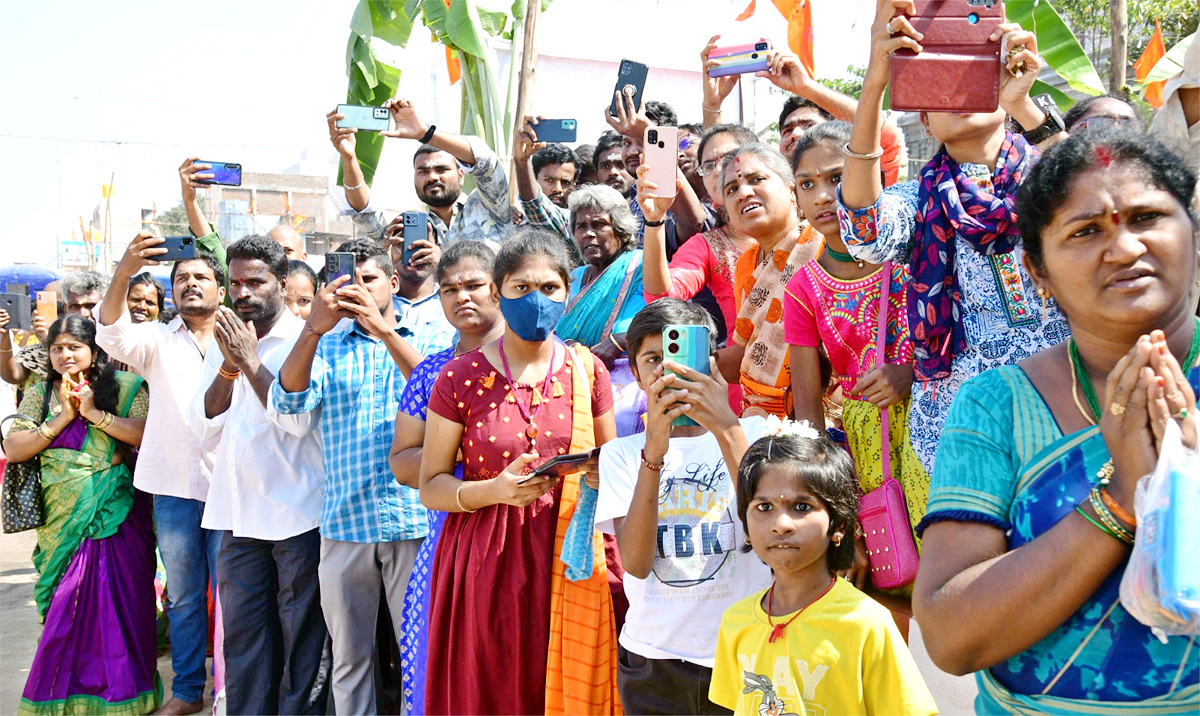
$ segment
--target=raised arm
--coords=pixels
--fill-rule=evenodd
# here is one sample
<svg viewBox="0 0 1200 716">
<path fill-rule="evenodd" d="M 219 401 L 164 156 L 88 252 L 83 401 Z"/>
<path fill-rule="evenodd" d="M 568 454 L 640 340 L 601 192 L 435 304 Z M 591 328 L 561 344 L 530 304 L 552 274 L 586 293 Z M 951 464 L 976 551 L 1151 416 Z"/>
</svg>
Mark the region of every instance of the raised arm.
<svg viewBox="0 0 1200 716">
<path fill-rule="evenodd" d="M 208 186 L 197 180 L 206 180 L 214 178 L 213 174 L 205 172 L 211 168 L 210 164 L 197 163 L 198 157 L 189 157 L 181 164 L 179 171 L 181 186 L 181 198 L 188 218 L 190 230 L 195 237 L 204 237 L 213 232 L 212 228 L 201 209 L 197 196 L 197 190 Z"/>
<path fill-rule="evenodd" d="M 858 102 L 852 98 L 828 87 L 817 81 L 811 76 L 795 54 L 786 50 L 775 50 L 770 53 L 768 61 L 768 70 L 756 73 L 757 77 L 764 77 L 781 89 L 811 101 L 837 119 L 848 122 L 855 121 Z"/>
<path fill-rule="evenodd" d="M 513 151 L 513 158 L 518 189 L 518 195 L 523 202 L 534 202 L 541 193 L 541 189 L 536 180 L 532 164 L 532 155 L 547 145 L 543 142 L 537 141 L 536 126 L 542 117 L 536 117 L 526 116 L 520 133 Z"/>
<path fill-rule="evenodd" d="M 158 246 L 166 240 L 143 230 L 136 235 L 114 270 L 113 276 L 101 305 L 98 320 L 101 326 L 110 326 L 122 317 L 127 309 L 128 282 L 146 267 L 154 263 L 154 257 L 166 253 L 166 249 Z"/>
<path fill-rule="evenodd" d="M 417 140 L 421 140 L 429 130 L 429 126 L 420 118 L 412 101 L 406 98 L 393 98 L 382 105 L 390 110 L 395 126 L 394 130 L 382 132 L 383 136 Z M 438 128 L 428 140 L 429 144 L 450 154 L 463 164 L 473 167 L 477 162 L 477 158 L 469 141 L 463 136 Z"/>
<path fill-rule="evenodd" d="M 647 224 L 644 231 L 643 248 L 643 284 L 644 292 L 649 295 L 660 296 L 670 292 L 672 282 L 666 252 L 666 234 L 665 225 L 654 226 Z M 659 186 L 645 177 L 650 168 L 643 164 L 637 169 L 637 201 L 647 222 L 659 222 L 663 220 L 674 202 L 674 197 L 658 198 Z M 677 175 L 676 188 L 688 184 Z"/>
<path fill-rule="evenodd" d="M 330 140 L 339 156 L 343 171 L 343 188 L 348 204 L 357 211 L 365 211 L 369 202 L 369 190 L 356 155 L 356 128 L 337 128 L 336 122 L 345 117 L 335 109 L 326 115 Z"/>
</svg>

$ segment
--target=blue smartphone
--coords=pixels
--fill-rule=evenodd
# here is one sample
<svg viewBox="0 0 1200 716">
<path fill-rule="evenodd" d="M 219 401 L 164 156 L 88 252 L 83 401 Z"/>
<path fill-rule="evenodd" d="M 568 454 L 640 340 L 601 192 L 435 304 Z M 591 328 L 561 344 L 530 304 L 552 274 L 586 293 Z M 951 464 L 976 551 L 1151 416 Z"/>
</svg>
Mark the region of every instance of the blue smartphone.
<svg viewBox="0 0 1200 716">
<path fill-rule="evenodd" d="M 687 325 L 666 325 L 662 333 L 662 353 L 664 361 L 671 361 L 696 371 L 705 375 L 709 375 L 711 348 L 709 330 L 707 326 L 691 324 Z M 691 426 L 699 424 L 684 415 L 674 419 L 672 425 Z M 667 373 L 675 374 L 669 369 Z"/>
<path fill-rule="evenodd" d="M 631 86 L 633 90 L 633 102 L 635 110 L 640 110 L 642 103 L 642 97 L 648 73 L 648 68 L 645 64 L 623 59 L 619 66 L 618 77 L 613 94 L 623 92 L 626 86 Z M 614 117 L 618 116 L 617 105 L 617 97 L 614 95 L 610 103 L 609 114 Z"/>
<path fill-rule="evenodd" d="M 410 265 L 414 250 L 413 243 L 417 241 L 428 240 L 428 214 L 424 212 L 415 212 L 409 211 L 403 213 L 403 235 L 402 264 L 406 266 Z"/>
<path fill-rule="evenodd" d="M 326 263 L 325 267 L 326 279 L 326 284 L 332 284 L 339 276 L 350 276 L 352 282 L 353 280 L 356 263 L 354 254 L 347 252 L 330 252 L 325 255 Z"/>
<path fill-rule="evenodd" d="M 240 186 L 242 181 L 242 165 L 238 163 L 217 162 L 206 160 L 197 160 L 195 164 L 209 164 L 211 168 L 200 173 L 213 174 L 213 179 L 196 180 L 200 183 L 233 186 Z"/>
<path fill-rule="evenodd" d="M 539 142 L 556 143 L 573 143 L 577 141 L 577 121 L 573 119 L 541 119 L 533 127 Z"/>
<path fill-rule="evenodd" d="M 343 119 L 337 120 L 336 124 L 337 128 L 355 128 L 370 131 L 385 131 L 389 129 L 391 116 L 389 110 L 383 107 L 340 104 L 336 107 L 338 113 L 344 115 Z"/>
<path fill-rule="evenodd" d="M 1165 558 L 1160 565 L 1159 578 L 1165 602 L 1182 615 L 1200 608 L 1200 521 L 1195 516 L 1200 513 L 1200 476 L 1186 475 L 1178 468 L 1171 472 L 1168 506 L 1160 514 L 1159 528 L 1163 530 Z"/>
<path fill-rule="evenodd" d="M 195 259 L 197 255 L 196 250 L 195 238 L 191 236 L 177 236 L 173 237 L 164 237 L 164 242 L 153 247 L 167 249 L 167 253 L 151 257 L 157 261 L 175 261 Z"/>
</svg>

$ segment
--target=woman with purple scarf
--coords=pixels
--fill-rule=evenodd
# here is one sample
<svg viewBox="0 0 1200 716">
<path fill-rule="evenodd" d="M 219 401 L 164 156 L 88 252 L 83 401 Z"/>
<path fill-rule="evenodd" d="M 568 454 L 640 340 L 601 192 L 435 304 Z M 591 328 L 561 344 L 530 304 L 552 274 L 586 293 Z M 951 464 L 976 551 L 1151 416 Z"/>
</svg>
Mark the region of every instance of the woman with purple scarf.
<svg viewBox="0 0 1200 716">
<path fill-rule="evenodd" d="M 142 438 L 149 400 L 143 378 L 113 369 L 95 342 L 95 323 L 83 317 L 66 316 L 52 325 L 47 336 L 50 364 L 49 378 L 27 390 L 3 448 L 10 460 L 23 462 L 40 455 L 44 526 L 38 528 L 33 562 L 39 574 L 34 590 L 37 609 L 45 624 L 18 710 L 23 714 L 148 714 L 159 708 L 163 688 L 156 669 L 155 561 L 150 499 L 134 490 L 130 459 Z"/>
<path fill-rule="evenodd" d="M 1000 72 L 999 109 L 990 113 L 921 113 L 923 124 L 943 146 L 922 170 L 919 180 L 882 189 L 879 162 L 882 101 L 889 79 L 891 53 L 902 48 L 920 52 L 920 35 L 905 16 L 915 13 L 913 0 L 884 0 L 873 26 L 871 59 L 863 85 L 838 195 L 838 213 L 848 251 L 865 262 L 908 261 L 912 277 L 907 302 L 916 371 L 910 414 L 911 443 L 929 474 L 950 405 L 964 381 L 994 367 L 1012 364 L 1065 340 L 1070 333 L 1053 300 L 1038 299 L 1024 262 L 1014 209 L 1016 190 L 1038 157 L 1038 151 L 1022 134 L 1006 131 L 1005 118 L 1010 115 L 1027 133 L 1039 128 L 1048 117 L 1028 95 L 1041 67 L 1034 34 L 1011 22 L 1000 25 L 989 39 L 1001 43 L 1006 67 Z"/>
</svg>

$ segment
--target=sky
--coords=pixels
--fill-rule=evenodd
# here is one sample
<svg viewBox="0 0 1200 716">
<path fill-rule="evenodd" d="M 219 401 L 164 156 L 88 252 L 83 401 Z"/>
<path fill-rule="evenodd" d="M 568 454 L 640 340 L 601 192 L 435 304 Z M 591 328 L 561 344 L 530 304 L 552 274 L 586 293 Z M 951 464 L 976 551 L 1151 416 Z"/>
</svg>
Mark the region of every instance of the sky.
<svg viewBox="0 0 1200 716">
<path fill-rule="evenodd" d="M 355 0 L 213 0 L 203 3 L 63 0 L 6 4 L 0 38 L 0 154 L 7 171 L 0 172 L 0 265 L 22 261 L 55 267 L 59 241 L 69 241 L 100 203 L 100 185 L 113 181 L 116 215 L 133 216 L 139 208 L 165 209 L 179 202 L 177 168 L 186 156 L 243 163 L 246 171 L 281 172 L 305 158 L 306 173 L 336 171 L 323 115 L 346 96 L 345 52 Z M 538 47 L 543 54 L 615 61 L 623 57 L 644 59 L 650 65 L 693 70 L 706 38 L 720 32 L 730 41 L 762 35 L 786 45 L 786 23 L 768 0 L 758 0 L 755 17 L 746 23 L 733 23 L 749 0 L 556 0 L 542 17 Z M 874 5 L 870 0 L 814 0 L 818 74 L 844 77 L 847 64 L 865 64 Z M 395 54 L 403 69 L 402 92 L 427 95 L 444 80 L 440 48 L 429 44 L 427 29 L 414 28 L 408 50 Z M 409 153 L 385 150 L 377 191 L 411 192 L 410 185 L 394 180 Z M 433 115 L 456 114 L 455 91 L 439 93 Z"/>
</svg>

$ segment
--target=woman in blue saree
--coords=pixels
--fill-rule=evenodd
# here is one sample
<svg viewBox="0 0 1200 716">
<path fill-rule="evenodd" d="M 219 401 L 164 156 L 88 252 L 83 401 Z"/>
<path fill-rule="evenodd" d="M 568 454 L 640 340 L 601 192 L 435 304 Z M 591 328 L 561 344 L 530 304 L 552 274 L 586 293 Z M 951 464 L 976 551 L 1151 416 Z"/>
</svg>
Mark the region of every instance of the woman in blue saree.
<svg viewBox="0 0 1200 716">
<path fill-rule="evenodd" d="M 982 714 L 1174 714 L 1200 711 L 1200 653 L 1195 637 L 1168 636 L 1164 644 L 1120 605 L 1118 588 L 1136 531 L 1133 497 L 1138 479 L 1153 472 L 1166 421 L 1178 420 L 1187 446 L 1197 445 L 1196 391 L 1200 391 L 1200 327 L 1195 316 L 1198 269 L 1196 217 L 1188 208 L 1197 180 L 1178 157 L 1146 135 L 1100 129 L 1074 135 L 1049 151 L 1019 190 L 1017 207 L 1026 265 L 1043 300 L 1055 300 L 1069 321 L 1072 339 L 1014 365 L 991 370 L 967 382 L 953 403 L 938 452 L 923 530 L 922 561 L 915 588 L 914 609 L 933 661 L 952 673 L 976 672 L 979 693 L 975 709 Z"/>
</svg>

